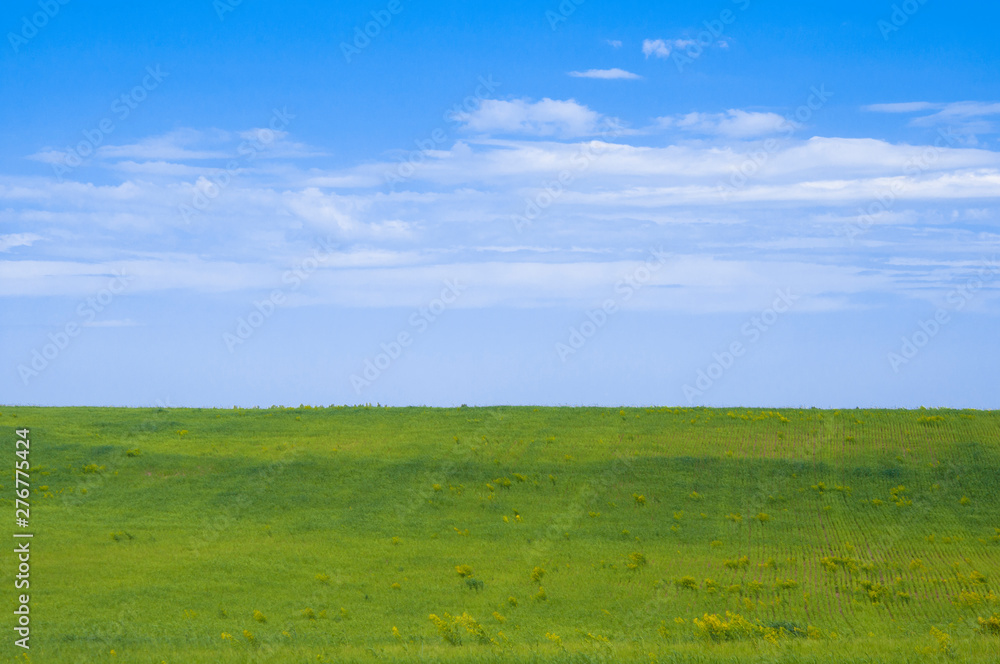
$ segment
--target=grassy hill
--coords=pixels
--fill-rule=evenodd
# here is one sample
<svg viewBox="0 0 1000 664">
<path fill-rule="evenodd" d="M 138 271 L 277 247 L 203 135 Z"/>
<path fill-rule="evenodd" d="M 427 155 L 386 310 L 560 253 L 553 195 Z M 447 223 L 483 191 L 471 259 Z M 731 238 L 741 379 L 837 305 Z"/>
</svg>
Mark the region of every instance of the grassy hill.
<svg viewBox="0 0 1000 664">
<path fill-rule="evenodd" d="M 1000 654 L 1000 412 L 975 411 L 530 408 L 397 409 L 366 407 L 227 410 L 0 407 L 12 471 L 0 489 L 0 501 L 14 520 L 13 431 L 27 426 L 31 433 L 31 662 L 503 662 L 928 661 L 994 662 Z M 9 639 L 0 655 L 25 661 Z M 3 576 L 12 579 L 17 561 L 5 555 Z M 8 607 L 16 608 L 16 591 L 8 584 Z"/>
</svg>

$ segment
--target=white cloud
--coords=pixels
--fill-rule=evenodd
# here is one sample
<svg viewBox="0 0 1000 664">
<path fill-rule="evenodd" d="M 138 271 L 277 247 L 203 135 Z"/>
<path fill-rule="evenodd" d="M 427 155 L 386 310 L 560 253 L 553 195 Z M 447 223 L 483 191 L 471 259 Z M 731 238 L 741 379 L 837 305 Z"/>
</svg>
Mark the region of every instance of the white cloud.
<svg viewBox="0 0 1000 664">
<path fill-rule="evenodd" d="M 532 307 L 549 306 L 554 302 L 580 307 L 592 306 L 595 293 L 613 294 L 613 285 L 649 259 L 651 245 L 638 260 L 505 261 L 443 262 L 435 264 L 379 264 L 335 262 L 337 253 L 315 270 L 300 290 L 308 303 L 360 307 L 413 307 L 426 305 L 428 293 L 439 292 L 444 280 L 455 280 L 466 288 L 454 306 L 465 308 L 496 306 Z M 833 296 L 890 287 L 890 272 L 794 261 L 724 260 L 711 255 L 671 253 L 664 267 L 653 274 L 629 308 L 677 311 L 758 311 L 757 297 L 777 286 L 795 285 L 793 290 L 804 299 L 811 295 L 813 308 Z M 179 289 L 202 293 L 227 293 L 276 287 L 285 268 L 269 264 L 203 260 L 196 257 L 122 261 L 86 264 L 66 261 L 0 261 L 0 295 L 88 295 L 105 287 L 111 274 L 119 272 L 132 276 L 128 293 L 138 294 Z M 136 325 L 131 319 L 108 321 L 101 326 L 118 327 Z"/>
<path fill-rule="evenodd" d="M 617 49 L 622 47 L 623 43 L 622 41 L 618 40 L 612 40 L 608 39 L 610 40 L 606 40 L 606 43 L 613 47 Z"/>
<path fill-rule="evenodd" d="M 367 201 L 360 201 L 355 197 L 342 196 L 334 193 L 325 194 L 313 186 L 298 192 L 284 192 L 283 199 L 288 210 L 314 227 L 327 232 L 335 232 L 340 236 L 350 238 L 360 237 L 385 239 L 390 238 L 406 238 L 411 236 L 411 225 L 397 219 L 384 219 L 376 222 L 364 223 L 359 220 L 359 215 L 370 206 Z"/>
<path fill-rule="evenodd" d="M 12 234 L 0 236 L 0 250 L 29 246 L 0 260 L 0 295 L 89 294 L 103 288 L 113 267 L 136 275 L 135 292 L 174 288 L 195 292 L 275 288 L 315 235 L 328 235 L 347 246 L 310 280 L 302 302 L 364 306 L 420 304 L 445 277 L 472 284 L 460 306 L 573 304 L 584 307 L 631 268 L 625 259 L 638 255 L 637 244 L 654 243 L 668 224 L 675 253 L 711 252 L 717 255 L 678 257 L 678 268 L 661 272 L 635 305 L 668 310 L 736 310 L 774 282 L 810 284 L 821 306 L 857 306 L 853 294 L 897 288 L 891 273 L 844 248 L 844 264 L 835 270 L 822 260 L 809 264 L 820 250 L 833 257 L 841 237 L 833 231 L 820 239 L 799 237 L 804 227 L 838 228 L 855 222 L 857 211 L 893 191 L 892 210 L 875 215 L 870 234 L 859 240 L 867 250 L 885 244 L 910 249 L 933 232 L 947 234 L 951 244 L 939 249 L 944 258 L 970 249 L 981 237 L 961 227 L 990 224 L 1000 209 L 1000 153 L 984 149 L 942 148 L 928 162 L 926 145 L 893 144 L 875 139 L 781 137 L 761 158 L 763 142 L 745 140 L 784 130 L 780 115 L 737 110 L 674 116 L 662 121 L 672 128 L 714 138 L 663 146 L 630 143 L 629 134 L 589 141 L 605 116 L 575 101 L 493 101 L 463 119 L 467 129 L 519 137 L 476 136 L 426 152 L 418 168 L 392 191 L 387 190 L 383 174 L 399 167 L 393 156 L 341 169 L 304 168 L 292 159 L 257 164 L 235 177 L 191 224 L 183 226 L 176 207 L 206 188 L 212 171 L 200 157 L 117 162 L 97 185 L 76 174 L 65 180 L 0 175 L 0 224 Z M 530 203 L 545 200 L 528 234 L 518 234 L 510 220 Z M 748 164 L 759 164 L 744 181 L 723 199 L 719 188 Z M 976 117 L 989 107 L 951 107 L 952 114 Z M 955 209 L 973 209 L 980 219 L 957 220 L 949 214 Z M 194 153 L 220 138 L 178 146 Z M 261 134 L 227 134 L 225 146 Z M 162 255 L 162 247 L 177 247 L 191 255 Z M 291 145 L 292 136 L 276 134 L 274 142 Z M 564 172 L 570 175 L 558 191 L 552 188 Z M 753 262 L 766 251 L 770 261 Z"/>
<path fill-rule="evenodd" d="M 937 112 L 913 118 L 908 124 L 919 127 L 947 126 L 956 137 L 956 141 L 973 145 L 978 143 L 976 135 L 997 133 L 998 129 L 995 123 L 987 118 L 1000 115 L 1000 102 L 989 102 L 964 101 L 948 103 L 914 102 L 869 105 L 862 107 L 862 110 L 887 113 L 903 113 L 912 114 L 933 110 Z"/>
<path fill-rule="evenodd" d="M 911 125 L 918 126 L 950 125 L 959 130 L 974 133 L 990 133 L 994 131 L 992 123 L 982 119 L 991 116 L 1000 115 L 1000 103 L 970 102 L 958 102 L 947 104 L 936 113 L 926 116 L 916 118 L 911 121 Z"/>
<path fill-rule="evenodd" d="M 740 139 L 758 137 L 792 130 L 798 128 L 796 124 L 775 113 L 748 112 L 743 110 L 731 109 L 724 113 L 714 114 L 693 112 L 682 116 L 658 118 L 659 123 L 665 127 L 673 127 L 697 133 Z"/>
<path fill-rule="evenodd" d="M 35 242 L 43 239 L 42 236 L 32 233 L 16 233 L 12 234 L 0 235 L 0 252 L 6 252 L 13 248 L 22 246 L 29 247 Z"/>
<path fill-rule="evenodd" d="M 867 105 L 862 107 L 863 111 L 886 113 L 909 113 L 933 109 L 941 108 L 945 105 L 928 102 L 904 102 L 902 103 L 890 103 Z"/>
<path fill-rule="evenodd" d="M 230 152 L 216 149 L 212 150 L 199 149 L 206 144 L 216 144 L 229 137 L 223 132 L 208 133 L 191 129 L 180 129 L 161 136 L 151 137 L 132 144 L 118 145 L 105 145 L 98 148 L 97 157 L 112 159 L 164 160 L 169 161 L 215 159 L 233 157 Z"/>
<path fill-rule="evenodd" d="M 464 124 L 466 129 L 491 134 L 519 134 L 540 136 L 576 137 L 596 134 L 602 118 L 600 114 L 571 99 L 563 101 L 545 98 L 537 102 L 522 100 L 505 101 L 501 100 L 485 100 L 474 112 L 457 114 L 456 118 Z"/>
<path fill-rule="evenodd" d="M 585 71 L 573 71 L 568 74 L 573 77 L 601 79 L 628 79 L 633 80 L 642 78 L 638 75 L 619 68 L 614 68 L 610 69 L 592 69 Z"/>
<path fill-rule="evenodd" d="M 665 41 L 661 39 L 653 40 L 647 39 L 643 41 L 642 48 L 642 52 L 647 58 L 651 55 L 662 58 L 670 57 L 671 49 Z"/>
<path fill-rule="evenodd" d="M 644 39 L 642 46 L 642 52 L 647 58 L 652 55 L 658 58 L 668 58 L 674 49 L 683 49 L 695 44 L 696 40 L 684 39 L 674 39 L 670 40 L 658 39 Z"/>
</svg>

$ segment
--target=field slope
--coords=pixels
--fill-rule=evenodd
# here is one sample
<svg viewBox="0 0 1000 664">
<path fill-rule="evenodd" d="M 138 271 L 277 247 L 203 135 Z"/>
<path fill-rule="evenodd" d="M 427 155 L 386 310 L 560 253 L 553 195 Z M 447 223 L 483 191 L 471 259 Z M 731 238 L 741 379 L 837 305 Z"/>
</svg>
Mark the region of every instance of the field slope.
<svg viewBox="0 0 1000 664">
<path fill-rule="evenodd" d="M 350 407 L 232 410 L 44 408 L 0 407 L 12 470 L 14 429 L 30 427 L 33 549 L 31 575 L 32 661 L 39 662 L 615 662 L 811 662 L 998 661 L 1000 644 L 1000 413 L 989 411 L 797 410 L 495 407 L 450 409 Z M 13 470 L 0 490 L 14 532 Z M 0 648 L 4 661 L 26 661 L 10 637 Z M 9 582 L 6 630 L 11 634 L 16 595 Z M 4 578 L 13 579 L 17 560 L 4 555 Z"/>
</svg>

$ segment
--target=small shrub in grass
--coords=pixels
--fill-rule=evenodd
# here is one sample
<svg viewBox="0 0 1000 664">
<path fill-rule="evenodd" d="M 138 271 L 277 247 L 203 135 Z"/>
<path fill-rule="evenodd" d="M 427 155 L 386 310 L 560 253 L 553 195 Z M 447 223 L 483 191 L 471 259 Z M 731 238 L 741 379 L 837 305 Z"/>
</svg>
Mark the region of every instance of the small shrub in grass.
<svg viewBox="0 0 1000 664">
<path fill-rule="evenodd" d="M 262 623 L 267 622 L 267 618 L 262 612 L 258 610 L 253 610 L 253 617 L 257 622 Z"/>
<path fill-rule="evenodd" d="M 301 611 L 303 618 L 310 620 L 316 620 L 316 615 L 315 611 L 311 608 L 306 608 Z"/>
<path fill-rule="evenodd" d="M 456 565 L 455 569 L 459 576 L 463 578 L 472 577 L 474 573 L 472 567 L 468 565 Z"/>
<path fill-rule="evenodd" d="M 737 559 L 728 559 L 724 561 L 724 566 L 731 569 L 745 568 L 749 567 L 749 560 L 747 556 L 743 556 Z"/>
<path fill-rule="evenodd" d="M 444 641 L 454 646 L 462 645 L 461 634 L 455 621 L 449 614 L 445 613 L 443 618 L 433 614 L 429 614 L 429 619 L 433 624 Z"/>
<path fill-rule="evenodd" d="M 633 496 L 634 501 L 637 506 L 641 506 L 645 505 L 646 501 L 645 496 L 640 494 L 634 493 Z"/>
<path fill-rule="evenodd" d="M 714 642 L 759 639 L 776 642 L 785 635 L 785 631 L 763 625 L 745 618 L 739 614 L 734 614 L 727 611 L 724 617 L 714 614 L 705 613 L 701 619 L 696 618 L 692 621 L 698 628 L 701 635 L 708 640 Z"/>
<path fill-rule="evenodd" d="M 533 582 L 540 583 L 545 574 L 545 570 L 541 567 L 536 566 L 533 570 L 531 574 L 531 579 Z"/>
<path fill-rule="evenodd" d="M 995 636 L 1000 636 L 1000 615 L 994 614 L 987 618 L 978 617 L 977 619 L 979 627 L 979 631 L 985 634 Z"/>
<path fill-rule="evenodd" d="M 126 456 L 129 457 L 137 457 L 141 455 L 141 451 L 137 448 L 133 448 L 126 451 Z"/>
<path fill-rule="evenodd" d="M 467 613 L 453 617 L 446 613 L 441 618 L 434 614 L 430 614 L 429 618 L 436 628 L 440 636 L 448 643 L 455 646 L 462 645 L 463 631 L 481 644 L 498 643 L 490 637 L 483 626 L 472 616 Z"/>
<path fill-rule="evenodd" d="M 954 656 L 954 645 L 953 647 L 951 636 L 936 628 L 932 627 L 930 631 L 931 636 L 936 640 L 937 644 L 936 651 L 947 656 Z"/>
<path fill-rule="evenodd" d="M 860 585 L 870 601 L 874 604 L 881 602 L 888 595 L 889 589 L 885 586 L 879 583 L 875 583 L 870 581 L 862 581 Z"/>
<path fill-rule="evenodd" d="M 635 552 L 629 555 L 629 562 L 626 563 L 626 568 L 632 571 L 638 571 L 639 569 L 647 564 L 647 560 L 643 553 Z"/>
<path fill-rule="evenodd" d="M 675 586 L 680 589 L 696 591 L 698 590 L 698 584 L 696 578 L 689 576 L 685 576 L 675 580 Z"/>
<path fill-rule="evenodd" d="M 955 602 L 961 606 L 970 608 L 982 605 L 988 599 L 979 593 L 974 591 L 962 591 L 959 594 Z"/>
<path fill-rule="evenodd" d="M 482 580 L 474 578 L 466 578 L 465 583 L 468 588 L 477 592 L 482 591 L 484 587 L 484 583 Z"/>
</svg>

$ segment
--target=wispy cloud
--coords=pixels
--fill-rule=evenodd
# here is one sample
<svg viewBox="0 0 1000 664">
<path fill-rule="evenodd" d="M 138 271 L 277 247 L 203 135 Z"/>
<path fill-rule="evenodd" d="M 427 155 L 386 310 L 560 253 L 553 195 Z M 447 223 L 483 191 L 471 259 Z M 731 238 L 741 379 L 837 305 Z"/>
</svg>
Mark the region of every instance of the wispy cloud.
<svg viewBox="0 0 1000 664">
<path fill-rule="evenodd" d="M 468 130 L 490 134 L 517 134 L 537 136 L 579 137 L 596 134 L 603 118 L 601 114 L 573 100 L 556 100 L 545 98 L 535 103 L 524 99 L 508 101 L 498 100 L 484 100 L 475 111 L 455 115 Z"/>
<path fill-rule="evenodd" d="M 668 58 L 674 49 L 682 49 L 695 44 L 695 40 L 681 39 L 672 39 L 668 40 L 660 39 L 645 39 L 642 44 L 642 52 L 648 59 L 651 55 L 660 58 Z"/>
<path fill-rule="evenodd" d="M 6 252 L 13 248 L 20 247 L 29 247 L 34 243 L 42 239 L 42 236 L 32 233 L 16 233 L 12 234 L 0 235 L 0 252 Z"/>
<path fill-rule="evenodd" d="M 924 102 L 913 102 L 878 104 L 863 106 L 862 110 L 873 112 L 905 114 L 920 114 L 929 111 L 937 111 L 933 113 L 920 115 L 911 119 L 908 124 L 917 127 L 949 126 L 956 132 L 967 135 L 968 141 L 975 144 L 975 135 L 997 133 L 998 129 L 995 123 L 988 118 L 1000 115 L 1000 103 L 996 102 L 964 101 L 960 102 L 940 103 Z"/>
<path fill-rule="evenodd" d="M 391 158 L 327 170 L 289 156 L 237 177 L 192 226 L 182 226 L 176 207 L 203 187 L 212 163 L 196 154 L 217 145 L 264 138 L 258 130 L 206 136 L 178 146 L 189 153 L 174 160 L 120 160 L 95 183 L 81 173 L 59 183 L 50 178 L 0 176 L 0 223 L 18 232 L 0 236 L 0 248 L 31 247 L 0 260 L 0 295 L 73 295 L 99 291 L 112 268 L 136 275 L 134 290 L 226 292 L 272 288 L 307 250 L 310 237 L 329 236 L 345 244 L 345 254 L 332 257 L 309 282 L 308 302 L 356 306 L 407 305 L 422 301 L 440 279 L 457 277 L 478 287 L 461 305 L 581 303 L 624 270 L 640 229 L 667 227 L 702 282 L 668 270 L 649 292 L 649 306 L 667 309 L 732 310 L 770 279 L 794 278 L 815 284 L 815 293 L 834 293 L 823 306 L 857 306 L 852 293 L 885 292 L 895 287 L 891 271 L 870 270 L 859 256 L 847 260 L 838 272 L 808 262 L 840 238 L 801 236 L 802 224 L 840 228 L 855 211 L 889 192 L 900 192 L 892 214 L 880 215 L 864 247 L 897 238 L 901 228 L 931 229 L 944 218 L 951 234 L 967 217 L 952 218 L 952 210 L 974 210 L 977 229 L 995 216 L 1000 194 L 1000 154 L 987 149 L 936 148 L 934 160 L 910 173 L 904 165 L 922 159 L 927 147 L 867 138 L 814 137 L 804 140 L 790 132 L 768 152 L 766 165 L 729 197 L 737 206 L 720 206 L 719 185 L 752 161 L 761 148 L 753 139 L 795 128 L 777 113 L 732 109 L 718 113 L 694 112 L 660 119 L 683 139 L 657 146 L 623 133 L 611 138 L 597 131 L 608 116 L 575 100 L 490 100 L 460 118 L 469 134 L 422 154 L 422 164 L 399 190 L 385 191 L 381 174 L 394 165 Z M 530 235 L 517 235 L 510 221 L 527 203 L 545 203 Z M 953 107 L 950 112 L 973 117 L 989 108 Z M 133 144 L 165 149 L 168 143 L 153 137 Z M 274 143 L 295 145 L 293 135 L 274 132 Z M 946 108 L 923 106 L 909 113 L 928 115 Z M 762 251 L 784 253 L 759 261 Z M 683 246 L 685 234 L 700 239 Z M 162 255 L 163 246 L 184 247 Z"/>
<path fill-rule="evenodd" d="M 568 74 L 573 77 L 583 78 L 604 79 L 629 79 L 633 80 L 643 78 L 637 74 L 618 68 L 610 69 L 592 69 L 585 71 L 572 71 Z"/>
<path fill-rule="evenodd" d="M 735 109 L 731 109 L 723 113 L 703 113 L 693 112 L 685 115 L 657 118 L 662 127 L 675 128 L 695 133 L 733 138 L 754 138 L 794 130 L 798 125 L 777 114 L 769 112 L 752 112 Z"/>
<path fill-rule="evenodd" d="M 920 101 L 920 102 L 885 103 L 862 106 L 862 110 L 870 112 L 889 113 L 910 113 L 941 108 L 946 105 Z"/>
</svg>

